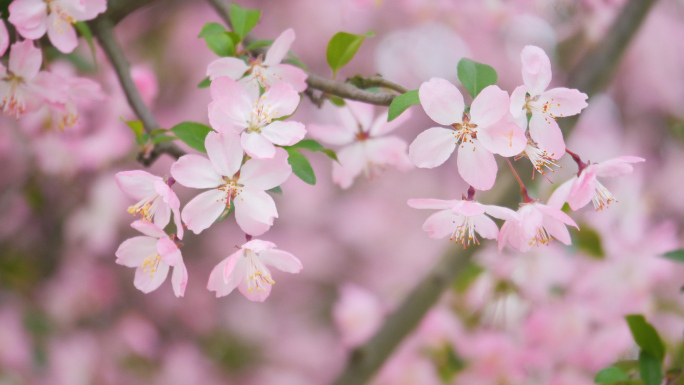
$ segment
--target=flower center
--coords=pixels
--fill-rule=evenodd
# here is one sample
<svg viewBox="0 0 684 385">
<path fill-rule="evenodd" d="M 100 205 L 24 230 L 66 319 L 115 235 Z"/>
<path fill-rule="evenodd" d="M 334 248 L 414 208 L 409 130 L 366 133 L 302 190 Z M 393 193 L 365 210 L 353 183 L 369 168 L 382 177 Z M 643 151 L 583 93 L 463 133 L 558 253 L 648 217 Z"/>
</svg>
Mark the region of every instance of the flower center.
<svg viewBox="0 0 684 385">
<path fill-rule="evenodd" d="M 54 24 L 58 33 L 64 33 L 64 25 L 67 28 L 71 28 L 71 25 L 76 23 L 77 21 L 68 11 L 63 8 L 54 0 L 46 0 L 48 7 L 48 14 L 56 14 L 57 18 L 55 19 Z"/>
<path fill-rule="evenodd" d="M 216 188 L 219 190 L 225 192 L 226 195 L 220 200 L 223 200 L 228 211 L 231 207 L 231 202 L 241 193 L 243 185 L 237 183 L 238 176 L 237 175 L 231 178 L 224 176 L 223 178 L 226 183 Z"/>
<path fill-rule="evenodd" d="M 543 226 L 542 226 L 537 229 L 533 238 L 532 239 L 529 243 L 530 246 L 548 245 L 552 240 L 553 242 L 553 237 L 551 236 Z"/>
<path fill-rule="evenodd" d="M 450 242 L 451 241 L 462 244 L 463 248 L 465 249 L 472 244 L 475 245 L 480 245 L 479 240 L 477 239 L 474 227 L 474 222 L 472 218 L 467 216 L 461 215 L 460 217 L 464 221 L 456 227 L 450 238 Z"/>
<path fill-rule="evenodd" d="M 271 111 L 271 104 L 266 104 L 267 95 L 262 95 L 260 98 L 254 101 L 254 106 L 250 114 L 251 119 L 249 123 L 249 127 L 247 128 L 247 132 L 250 133 L 252 132 L 261 133 L 261 128 L 271 123 L 273 119 L 278 116 L 278 110 Z"/>
<path fill-rule="evenodd" d="M 144 198 L 133 206 L 130 206 L 127 210 L 128 213 L 134 215 L 140 214 L 142 220 L 147 221 L 151 221 L 159 205 L 162 200 L 161 196 L 155 193 L 155 194 L 149 196 Z"/>
<path fill-rule="evenodd" d="M 149 257 L 146 257 L 143 261 L 142 268 L 144 273 L 149 273 L 150 278 L 153 278 L 154 274 L 158 269 L 159 264 L 161 261 L 161 257 L 158 253 L 154 255 Z"/>
<path fill-rule="evenodd" d="M 528 139 L 528 142 L 522 154 L 517 156 L 516 155 L 516 160 L 523 156 L 527 157 L 531 162 L 535 170 L 539 172 L 543 175 L 545 175 L 544 167 L 552 172 L 555 172 L 552 167 L 560 167 L 552 157 L 554 154 L 549 155 L 547 152 L 542 150 L 537 147 L 535 143 Z"/>
<path fill-rule="evenodd" d="M 553 98 L 548 101 L 544 103 L 539 103 L 539 95 L 533 98 L 528 95 L 527 94 L 525 106 L 523 108 L 529 115 L 535 111 L 543 115 L 547 123 L 551 119 L 555 120 L 559 117 L 563 117 L 563 114 L 555 115 L 552 110 L 561 106 L 561 104 L 556 102 Z"/>
<path fill-rule="evenodd" d="M 26 109 L 23 92 L 21 85 L 26 83 L 23 77 L 16 75 L 10 71 L 6 71 L 8 72 L 7 76 L 1 79 L 4 82 L 8 82 L 9 84 L 8 90 L 1 103 L 1 107 L 5 115 L 9 116 L 13 116 L 18 119 L 20 115 L 24 113 Z"/>
<path fill-rule="evenodd" d="M 604 186 L 596 179 L 596 187 L 595 192 L 592 198 L 592 202 L 596 211 L 602 210 L 608 207 L 610 203 L 614 201 L 617 202 L 613 194 Z"/>
<path fill-rule="evenodd" d="M 248 264 L 246 272 L 247 276 L 247 285 L 249 293 L 255 290 L 259 292 L 268 290 L 266 285 L 271 285 L 275 284 L 266 268 L 256 254 L 252 250 L 246 249 L 244 255 L 248 260 Z"/>
<path fill-rule="evenodd" d="M 456 123 L 452 124 L 457 145 L 467 142 L 473 143 L 472 139 L 477 138 L 477 125 L 469 122 L 469 116 L 465 113 L 463 113 L 463 119 L 462 123 Z"/>
</svg>

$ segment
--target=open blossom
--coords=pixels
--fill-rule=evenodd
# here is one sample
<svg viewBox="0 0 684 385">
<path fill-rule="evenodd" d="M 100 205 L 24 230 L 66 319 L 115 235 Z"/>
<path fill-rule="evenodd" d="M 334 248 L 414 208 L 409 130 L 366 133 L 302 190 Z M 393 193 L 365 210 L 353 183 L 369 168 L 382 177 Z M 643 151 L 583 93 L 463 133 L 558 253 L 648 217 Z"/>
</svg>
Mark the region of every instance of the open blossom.
<svg viewBox="0 0 684 385">
<path fill-rule="evenodd" d="M 248 300 L 262 302 L 270 295 L 272 287 L 275 283 L 267 266 L 271 266 L 288 273 L 298 273 L 302 268 L 301 262 L 290 253 L 275 249 L 276 245 L 271 242 L 259 240 L 251 240 L 241 246 L 240 250 L 231 255 L 220 263 L 212 270 L 208 282 L 207 289 L 216 292 L 216 297 L 221 297 L 230 294 L 236 287 Z"/>
<path fill-rule="evenodd" d="M 226 133 L 209 132 L 205 140 L 205 145 L 209 159 L 196 155 L 185 155 L 172 165 L 171 173 L 178 183 L 187 187 L 202 189 L 212 189 L 198 195 L 183 207 L 181 216 L 188 229 L 197 234 L 212 225 L 217 218 L 227 209 L 234 204 L 236 221 L 245 233 L 256 236 L 262 234 L 268 230 L 278 215 L 275 203 L 269 194 L 264 191 L 280 185 L 291 175 L 292 169 L 287 160 L 287 151 L 277 148 L 273 159 L 250 159 L 241 167 L 243 157 L 239 142 Z"/>
<path fill-rule="evenodd" d="M 592 202 L 596 210 L 602 210 L 608 206 L 615 198 L 611 192 L 598 181 L 597 177 L 614 177 L 623 176 L 632 173 L 633 169 L 632 163 L 645 162 L 643 158 L 631 156 L 624 156 L 597 163 L 587 164 L 578 174 L 564 183 L 555 190 L 548 202 L 549 206 L 560 208 L 566 201 L 572 210 L 577 210 Z"/>
<path fill-rule="evenodd" d="M 33 41 L 25 40 L 11 45 L 8 68 L 0 64 L 0 107 L 5 115 L 11 116 L 16 118 L 28 111 L 34 111 L 40 108 L 43 102 L 60 102 L 64 100 L 65 85 L 59 78 L 45 71 L 40 71 L 42 60 L 41 50 L 33 46 Z"/>
<path fill-rule="evenodd" d="M 169 236 L 160 228 L 151 222 L 141 221 L 136 221 L 131 226 L 145 235 L 128 239 L 121 244 L 116 253 L 116 263 L 130 267 L 136 267 L 134 286 L 143 292 L 148 293 L 155 290 L 165 281 L 170 267 L 174 267 L 172 282 L 174 293 L 177 297 L 183 297 L 188 278 L 188 274 L 182 258 L 182 254 L 174 241 L 174 235 Z"/>
<path fill-rule="evenodd" d="M 423 225 L 422 229 L 427 232 L 429 237 L 438 239 L 450 236 L 451 241 L 462 244 L 464 248 L 471 244 L 480 244 L 476 234 L 488 239 L 496 239 L 499 233 L 498 227 L 494 221 L 485 214 L 501 219 L 507 220 L 516 218 L 516 213 L 508 208 L 490 205 L 484 205 L 475 201 L 465 200 L 412 199 L 411 199 L 407 202 L 410 207 L 418 209 L 435 209 L 440 210 L 428 218 Z"/>
<path fill-rule="evenodd" d="M 514 248 L 522 252 L 526 252 L 530 250 L 532 246 L 546 245 L 555 238 L 564 244 L 570 245 L 571 241 L 570 235 L 565 225 L 573 226 L 579 229 L 575 222 L 566 214 L 559 209 L 534 201 L 527 203 L 521 203 L 519 209 L 515 218 L 506 220 L 499 233 L 498 242 L 499 251 L 501 251 L 507 242 Z"/>
<path fill-rule="evenodd" d="M 154 221 L 154 224 L 160 228 L 165 228 L 169 222 L 171 213 L 173 212 L 178 238 L 182 240 L 184 232 L 181 221 L 180 208 L 180 202 L 177 196 L 171 187 L 173 180 L 169 181 L 168 178 L 162 178 L 141 170 L 131 170 L 117 173 L 115 178 L 117 183 L 121 190 L 138 201 L 135 205 L 129 207 L 127 211 L 131 214 L 140 214 L 144 221 Z"/>
<path fill-rule="evenodd" d="M 503 119 L 509 108 L 509 98 L 507 93 L 496 86 L 489 86 L 482 90 L 472 103 L 469 115 L 464 113 L 465 106 L 462 94 L 454 85 L 443 79 L 434 78 L 422 84 L 419 90 L 419 97 L 426 114 L 436 122 L 453 128 L 433 127 L 419 134 L 409 148 L 409 157 L 416 166 L 423 168 L 433 168 L 444 163 L 458 145 L 458 169 L 461 176 L 467 183 L 479 190 L 488 190 L 494 185 L 497 172 L 497 165 L 493 153 L 505 156 L 514 156 L 523 151 L 527 142 L 523 130 L 513 122 Z"/>
<path fill-rule="evenodd" d="M 290 84 L 296 92 L 302 92 L 307 88 L 306 81 L 307 75 L 302 69 L 289 64 L 281 63 L 295 38 L 295 32 L 291 29 L 286 29 L 273 43 L 267 52 L 264 61 L 261 56 L 247 64 L 243 60 L 232 57 L 220 58 L 209 64 L 206 74 L 212 81 L 221 76 L 226 76 L 236 80 L 248 91 L 252 99 L 258 98 L 261 88 L 267 90 L 275 84 L 282 81 Z"/>
<path fill-rule="evenodd" d="M 64 53 L 71 53 L 78 44 L 76 32 L 72 24 L 81 21 L 91 20 L 106 10 L 106 0 L 13 0 L 9 6 L 10 15 L 8 20 L 14 25 L 21 36 L 27 39 L 38 40 L 47 32 L 50 42 L 59 50 Z"/>
<path fill-rule="evenodd" d="M 282 82 L 276 84 L 255 100 L 251 99 L 249 94 L 235 81 L 227 77 L 219 77 L 213 81 L 210 88 L 213 100 L 209 105 L 209 120 L 213 128 L 220 132 L 224 132 L 237 138 L 230 140 L 238 140 L 247 154 L 255 159 L 272 158 L 275 154 L 275 145 L 289 146 L 298 142 L 305 136 L 306 132 L 304 125 L 298 122 L 287 121 L 272 121 L 278 118 L 290 115 L 296 110 L 300 100 L 298 93 L 294 91 L 289 84 Z"/>
<path fill-rule="evenodd" d="M 562 117 L 576 115 L 587 106 L 587 95 L 575 89 L 562 88 L 547 89 L 551 81 L 552 76 L 550 60 L 541 48 L 534 46 L 526 46 L 521 53 L 523 85 L 516 88 L 511 95 L 510 113 L 516 118 L 520 117 L 523 113 L 526 115 L 531 114 L 529 125 L 529 132 L 532 139 L 541 150 L 546 152 L 551 159 L 559 159 L 565 153 L 565 144 L 562 133 L 555 119 Z"/>
<path fill-rule="evenodd" d="M 370 178 L 385 166 L 390 165 L 404 171 L 413 167 L 407 155 L 407 145 L 404 140 L 394 136 L 385 136 L 410 118 L 410 111 L 407 111 L 391 122 L 387 122 L 388 113 L 386 111 L 373 120 L 373 106 L 363 103 L 351 101 L 345 101 L 345 107 L 335 109 L 341 125 L 308 125 L 309 134 L 322 141 L 334 145 L 345 145 L 342 149 L 337 152 L 338 162 L 333 162 L 333 180 L 343 188 L 348 188 L 356 177 L 362 172 Z"/>
</svg>

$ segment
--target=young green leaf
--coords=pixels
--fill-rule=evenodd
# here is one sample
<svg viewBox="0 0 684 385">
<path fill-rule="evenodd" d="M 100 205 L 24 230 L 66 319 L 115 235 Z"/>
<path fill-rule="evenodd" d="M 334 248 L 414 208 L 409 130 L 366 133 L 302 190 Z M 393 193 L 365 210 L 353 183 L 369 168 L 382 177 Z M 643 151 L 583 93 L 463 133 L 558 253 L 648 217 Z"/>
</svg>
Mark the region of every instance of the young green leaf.
<svg viewBox="0 0 684 385">
<path fill-rule="evenodd" d="M 248 45 L 245 49 L 249 51 L 259 48 L 272 46 L 273 40 L 258 40 Z"/>
<path fill-rule="evenodd" d="M 79 34 L 84 38 L 85 38 L 88 45 L 90 49 L 93 58 L 93 62 L 97 65 L 96 57 L 95 48 L 93 40 L 93 35 L 89 27 L 85 22 L 81 21 L 77 21 L 74 25 Z"/>
<path fill-rule="evenodd" d="M 230 204 L 230 208 L 226 207 L 222 213 L 217 219 L 215 222 L 217 223 L 221 222 L 231 215 L 234 211 L 234 205 L 231 198 Z"/>
<path fill-rule="evenodd" d="M 338 70 L 347 64 L 354 56 L 363 42 L 366 36 L 364 35 L 358 35 L 345 32 L 339 32 L 333 36 L 328 45 L 326 55 L 327 61 L 333 72 L 333 77 L 335 77 Z"/>
<path fill-rule="evenodd" d="M 411 90 L 394 98 L 391 103 L 389 108 L 388 115 L 388 122 L 389 122 L 395 119 L 399 116 L 412 105 L 419 105 L 420 103 L 418 94 L 418 90 Z"/>
<path fill-rule="evenodd" d="M 661 364 L 662 360 L 652 355 L 646 351 L 642 350 L 639 355 L 639 370 L 640 376 L 646 385 L 661 385 L 663 376 Z"/>
<path fill-rule="evenodd" d="M 643 315 L 633 314 L 625 317 L 635 341 L 641 349 L 662 362 L 665 354 L 665 348 L 657 332 L 653 326 L 646 321 Z"/>
<path fill-rule="evenodd" d="M 199 35 L 198 34 L 198 38 L 203 38 L 222 34 L 226 32 L 226 30 L 224 26 L 218 23 L 213 22 L 209 22 L 204 25 Z"/>
<path fill-rule="evenodd" d="M 295 148 L 290 147 L 286 149 L 288 153 L 288 163 L 291 165 L 293 173 L 303 181 L 308 184 L 312 185 L 316 185 L 316 178 L 313 169 L 310 164 L 307 158 L 303 155 Z"/>
<path fill-rule="evenodd" d="M 663 257 L 678 262 L 684 263 L 684 249 L 681 249 L 672 251 L 669 252 L 664 254 Z"/>
<path fill-rule="evenodd" d="M 127 121 L 122 117 L 121 116 L 121 121 L 125 122 L 130 129 L 132 130 L 136 137 L 140 137 L 143 134 L 144 130 L 144 126 L 142 122 L 138 120 L 136 121 Z"/>
<path fill-rule="evenodd" d="M 201 81 L 197 86 L 200 89 L 207 88 L 211 85 L 211 81 L 209 77 L 207 77 Z"/>
<path fill-rule="evenodd" d="M 170 136 L 164 135 L 159 135 L 152 138 L 151 143 L 153 145 L 164 142 L 171 141 L 178 139 L 178 138 Z"/>
<path fill-rule="evenodd" d="M 269 190 L 266 191 L 269 192 L 270 192 L 278 194 L 282 194 L 283 192 L 282 188 L 279 186 L 277 186 Z"/>
<path fill-rule="evenodd" d="M 610 366 L 605 368 L 598 372 L 594 379 L 595 383 L 600 384 L 612 384 L 629 379 L 628 375 L 621 369 L 614 366 Z"/>
<path fill-rule="evenodd" d="M 233 56 L 235 53 L 235 44 L 224 27 L 220 24 L 216 23 L 207 23 L 203 26 L 202 30 L 198 36 L 198 38 L 204 38 L 206 44 L 214 53 L 222 57 Z"/>
<path fill-rule="evenodd" d="M 336 154 L 333 150 L 329 149 L 325 149 L 320 151 L 322 152 L 328 156 L 330 158 L 335 161 L 339 163 L 339 161 Z"/>
<path fill-rule="evenodd" d="M 179 139 L 195 150 L 206 153 L 206 150 L 204 144 L 206 136 L 212 129 L 208 126 L 199 123 L 191 122 L 182 122 L 171 128 L 170 131 L 174 133 Z"/>
<path fill-rule="evenodd" d="M 290 147 L 295 148 L 300 148 L 315 152 L 316 151 L 320 151 L 324 150 L 324 148 L 321 144 L 316 141 L 312 139 L 304 139 L 295 144 Z"/>
<path fill-rule="evenodd" d="M 231 3 L 230 10 L 230 16 L 231 24 L 235 33 L 237 33 L 243 39 L 256 25 L 260 19 L 261 11 L 257 10 L 243 8 L 234 3 Z"/>
<path fill-rule="evenodd" d="M 488 65 L 476 62 L 469 59 L 463 58 L 458 63 L 457 68 L 458 78 L 472 97 L 475 98 L 482 90 L 488 86 L 496 84 L 498 76 L 494 68 Z"/>
</svg>

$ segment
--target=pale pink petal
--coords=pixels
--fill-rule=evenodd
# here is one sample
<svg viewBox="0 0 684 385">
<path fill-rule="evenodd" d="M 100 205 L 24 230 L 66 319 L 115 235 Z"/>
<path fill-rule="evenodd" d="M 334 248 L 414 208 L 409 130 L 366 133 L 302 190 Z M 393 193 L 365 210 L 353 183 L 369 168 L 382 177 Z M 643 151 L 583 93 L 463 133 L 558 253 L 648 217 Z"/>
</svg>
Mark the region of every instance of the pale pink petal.
<svg viewBox="0 0 684 385">
<path fill-rule="evenodd" d="M 515 123 L 509 122 L 504 118 L 493 125 L 483 129 L 478 129 L 477 136 L 478 141 L 488 150 L 493 153 L 506 157 L 514 156 L 520 154 L 525 148 L 527 144 L 527 139 L 524 130 Z"/>
<path fill-rule="evenodd" d="M 3 56 L 9 46 L 9 36 L 7 28 L 5 24 L 4 20 L 0 20 L 0 56 Z"/>
<path fill-rule="evenodd" d="M 290 273 L 298 273 L 303 267 L 299 259 L 290 253 L 280 250 L 272 249 L 260 252 L 258 256 L 264 264 L 272 266 L 282 271 Z"/>
<path fill-rule="evenodd" d="M 180 209 L 180 202 L 177 196 L 170 186 L 161 178 L 159 178 L 153 182 L 156 193 L 162 197 L 164 202 L 173 209 Z"/>
<path fill-rule="evenodd" d="M 465 106 L 462 94 L 454 85 L 445 79 L 437 78 L 431 78 L 428 82 L 424 82 L 419 89 L 419 98 L 422 106 L 428 116 L 434 121 L 443 125 L 450 125 L 456 123 L 462 123 L 462 117 Z"/>
<path fill-rule="evenodd" d="M 184 227 L 181 221 L 181 215 L 179 209 L 172 209 L 172 210 L 174 217 L 174 221 L 176 228 L 176 234 L 178 238 L 178 239 L 182 240 L 184 235 Z"/>
<path fill-rule="evenodd" d="M 482 90 L 472 102 L 470 112 L 470 121 L 478 126 L 478 131 L 499 121 L 508 113 L 510 106 L 509 96 L 506 91 L 501 90 L 497 85 L 490 85 Z"/>
<path fill-rule="evenodd" d="M 8 69 L 16 75 L 28 80 L 33 79 L 38 73 L 42 64 L 42 54 L 40 50 L 34 46 L 32 41 L 28 40 L 15 43 L 11 46 L 9 60 Z"/>
<path fill-rule="evenodd" d="M 209 118 L 211 126 L 217 130 L 230 129 L 236 127 L 246 128 L 251 119 L 250 115 L 253 105 L 253 101 L 248 92 L 246 92 L 240 84 L 228 77 L 223 76 L 215 79 L 210 86 L 213 102 L 209 104 Z"/>
<path fill-rule="evenodd" d="M 372 139 L 368 139 L 360 144 L 365 146 L 367 160 L 376 165 L 391 165 L 402 171 L 406 171 L 415 167 L 408 157 L 407 152 L 407 145 L 404 140 L 393 136 L 388 137 L 383 137 Z"/>
<path fill-rule="evenodd" d="M 492 219 L 484 215 L 480 215 L 472 217 L 474 228 L 477 233 L 484 238 L 489 239 L 497 239 L 499 232 L 498 226 L 496 224 Z"/>
<path fill-rule="evenodd" d="M 171 266 L 176 266 L 179 262 L 182 263 L 182 256 L 178 246 L 166 235 L 158 239 L 157 246 L 157 252 L 161 257 L 163 262 Z"/>
<path fill-rule="evenodd" d="M 348 188 L 352 183 L 355 177 L 359 175 L 366 166 L 367 162 L 366 154 L 363 145 L 359 143 L 354 143 L 337 152 L 337 155 L 339 162 L 333 162 L 333 172 L 332 174 L 333 182 L 339 185 L 344 189 Z"/>
<path fill-rule="evenodd" d="M 166 227 L 170 221 L 171 215 L 171 209 L 167 204 L 163 203 L 159 203 L 153 217 L 153 222 L 157 227 L 162 228 Z"/>
<path fill-rule="evenodd" d="M 261 135 L 276 145 L 287 146 L 291 146 L 303 139 L 307 132 L 304 125 L 302 123 L 291 121 L 275 121 L 261 128 Z"/>
<path fill-rule="evenodd" d="M 547 232 L 555 239 L 566 245 L 571 245 L 571 238 L 569 232 L 567 228 L 564 224 L 557 220 L 549 216 L 545 216 L 543 221 L 543 225 Z"/>
<path fill-rule="evenodd" d="M 350 133 L 354 135 L 358 134 L 360 132 L 365 131 L 369 127 L 364 127 L 346 103 L 345 102 L 345 106 L 335 108 L 338 119 L 344 128 Z"/>
<path fill-rule="evenodd" d="M 153 256 L 157 254 L 157 250 L 156 246 L 157 242 L 157 238 L 146 236 L 138 236 L 125 240 L 119 247 L 115 254 L 117 258 L 116 263 L 129 267 L 137 267 L 142 265 L 145 258 Z"/>
<path fill-rule="evenodd" d="M 560 222 L 564 223 L 566 225 L 576 227 L 578 230 L 579 228 L 572 218 L 565 213 L 559 209 L 551 207 L 541 204 L 536 204 L 535 207 L 541 212 L 545 215 L 549 216 Z"/>
<path fill-rule="evenodd" d="M 595 163 L 584 168 L 583 170 L 575 180 L 570 190 L 567 201 L 572 210 L 577 210 L 585 206 L 591 201 L 596 189 L 596 175 L 598 167 Z"/>
<path fill-rule="evenodd" d="M 547 152 L 552 159 L 558 159 L 562 157 L 565 152 L 565 145 L 562 132 L 556 121 L 539 113 L 534 112 L 528 125 L 531 137 L 537 144 L 539 149 Z"/>
<path fill-rule="evenodd" d="M 138 267 L 135 272 L 134 285 L 135 287 L 144 293 L 149 293 L 157 289 L 165 280 L 168 274 L 169 266 L 164 263 L 159 263 L 157 266 L 157 271 L 152 273 L 148 271 L 144 271 L 142 267 Z"/>
<path fill-rule="evenodd" d="M 225 58 L 220 58 L 210 63 L 207 68 L 206 75 L 209 76 L 212 81 L 221 76 L 225 76 L 236 80 L 241 78 L 250 67 L 242 60 L 234 57 L 223 57 Z M 213 90 L 212 95 L 214 99 L 219 98 L 213 96 Z"/>
<path fill-rule="evenodd" d="M 226 192 L 217 189 L 213 189 L 198 195 L 186 204 L 181 213 L 182 220 L 186 224 L 187 228 L 197 234 L 201 233 L 205 229 L 211 226 L 220 215 L 222 214 L 226 207 L 226 201 L 227 197 Z"/>
<path fill-rule="evenodd" d="M 137 200 L 140 200 L 150 196 L 156 193 L 154 181 L 158 180 L 162 180 L 162 178 L 154 175 L 142 170 L 132 170 L 116 173 L 115 178 L 116 182 L 120 189 L 133 198 Z"/>
<path fill-rule="evenodd" d="M 288 64 L 278 64 L 269 67 L 263 71 L 266 79 L 266 84 L 273 85 L 281 81 L 290 84 L 297 93 L 305 91 L 307 87 L 306 80 L 308 76 L 301 68 Z"/>
<path fill-rule="evenodd" d="M 482 215 L 486 212 L 484 206 L 476 202 L 467 201 L 465 200 L 461 200 L 458 205 L 452 208 L 452 213 L 469 217 Z"/>
<path fill-rule="evenodd" d="M 374 113 L 374 106 L 370 104 L 351 100 L 346 100 L 345 103 L 357 123 L 360 124 L 364 132 L 368 132 L 370 128 L 373 121 Z"/>
<path fill-rule="evenodd" d="M 230 294 L 245 277 L 245 267 L 244 263 L 237 263 L 243 252 L 240 250 L 222 261 L 213 269 L 208 280 L 207 289 L 216 292 L 216 298 Z M 224 276 L 228 262 L 232 262 L 234 268 L 232 269 L 229 277 Z"/>
<path fill-rule="evenodd" d="M 171 281 L 174 293 L 176 297 L 183 297 L 187 285 L 188 277 L 188 273 L 185 265 L 181 259 L 178 264 L 174 268 Z"/>
<path fill-rule="evenodd" d="M 66 103 L 68 85 L 61 77 L 45 71 L 40 71 L 35 76 L 30 83 L 25 84 L 26 88 L 36 95 L 40 98 L 33 98 L 34 102 L 38 102 L 38 106 L 27 107 L 27 111 L 34 111 L 43 106 L 45 101 L 53 103 Z M 31 103 L 27 99 L 27 105 Z"/>
<path fill-rule="evenodd" d="M 551 81 L 552 75 L 550 60 L 546 54 L 541 48 L 534 46 L 525 46 L 521 52 L 522 72 L 523 81 L 528 91 L 532 97 L 539 95 L 547 88 Z"/>
<path fill-rule="evenodd" d="M 291 85 L 285 82 L 280 82 L 271 86 L 269 90 L 264 93 L 261 98 L 259 103 L 267 108 L 270 118 L 277 118 L 291 115 L 296 110 L 300 100 L 299 94 L 295 91 Z"/>
<path fill-rule="evenodd" d="M 24 38 L 34 40 L 40 39 L 46 32 L 48 20 L 47 9 L 47 3 L 42 0 L 15 0 L 9 3 L 9 16 L 8 21 L 14 25 L 17 30 Z"/>
<path fill-rule="evenodd" d="M 604 177 L 614 177 L 623 176 L 629 174 L 633 172 L 633 167 L 630 163 L 637 163 L 646 161 L 644 158 L 632 156 L 624 156 L 607 160 L 599 163 L 598 168 L 597 176 Z"/>
<path fill-rule="evenodd" d="M 493 217 L 504 220 L 517 220 L 518 216 L 516 212 L 508 208 L 499 206 L 491 205 L 481 205 L 485 208 L 485 213 Z"/>
<path fill-rule="evenodd" d="M 254 72 L 249 74 L 238 81 L 239 85 L 246 91 L 249 99 L 254 103 L 258 101 L 260 97 L 260 85 L 255 76 Z"/>
<path fill-rule="evenodd" d="M 240 212 L 239 214 L 236 210 L 236 221 L 240 227 L 242 231 L 248 234 L 253 236 L 257 236 L 261 235 L 269 230 L 271 226 L 271 224 L 258 221 L 251 217 L 245 212 Z"/>
<path fill-rule="evenodd" d="M 457 227 L 463 223 L 464 218 L 454 214 L 449 210 L 442 210 L 431 215 L 424 223 L 422 227 L 422 230 L 427 232 L 429 237 L 435 239 L 440 239 L 451 235 Z"/>
<path fill-rule="evenodd" d="M 337 125 L 330 125 L 308 124 L 306 127 L 308 133 L 316 139 L 328 144 L 337 145 L 343 145 L 353 142 L 355 131 L 348 130 L 345 126 Z"/>
<path fill-rule="evenodd" d="M 523 108 L 526 103 L 526 95 L 527 91 L 526 87 L 523 85 L 517 87 L 510 96 L 510 112 L 513 117 L 517 118 L 523 115 Z"/>
<path fill-rule="evenodd" d="M 64 22 L 56 12 L 52 12 L 48 17 L 47 36 L 48 34 L 49 39 L 53 46 L 63 53 L 70 53 L 78 46 L 78 40 L 75 28 L 70 23 Z"/>
<path fill-rule="evenodd" d="M 266 284 L 262 290 L 253 290 L 250 292 L 247 286 L 247 280 L 242 280 L 238 285 L 238 289 L 248 300 L 258 302 L 263 302 L 269 296 L 272 289 L 272 285 Z"/>
<path fill-rule="evenodd" d="M 575 89 L 561 88 L 554 88 L 543 93 L 535 104 L 545 106 L 547 113 L 556 118 L 570 116 L 578 114 L 585 108 L 588 107 L 586 101 L 588 97 L 587 95 Z"/>
<path fill-rule="evenodd" d="M 417 209 L 451 209 L 455 204 L 459 202 L 458 200 L 450 200 L 428 199 L 409 199 L 407 202 L 408 206 Z"/>
<path fill-rule="evenodd" d="M 566 201 L 567 202 L 570 191 L 573 185 L 577 179 L 576 175 L 570 179 L 562 184 L 557 188 L 556 188 L 547 202 L 547 205 L 554 208 L 561 209 Z"/>
<path fill-rule="evenodd" d="M 243 231 L 248 234 L 254 236 L 260 235 L 267 231 L 273 223 L 273 219 L 278 216 L 276 207 L 274 202 L 270 195 L 261 190 L 244 187 L 239 195 L 234 200 L 236 221 Z"/>
<path fill-rule="evenodd" d="M 433 127 L 419 134 L 409 147 L 409 157 L 414 164 L 421 168 L 433 168 L 440 165 L 446 161 L 456 148 L 456 139 L 454 131 L 440 127 Z"/>
<path fill-rule="evenodd" d="M 240 137 L 237 133 L 229 131 L 219 133 L 213 132 L 209 132 L 205 139 L 205 147 L 209 158 L 215 170 L 221 175 L 231 177 L 237 173 L 242 163 L 243 157 L 243 149 L 240 141 Z"/>
<path fill-rule="evenodd" d="M 260 159 L 270 159 L 275 155 L 276 149 L 273 144 L 259 133 L 255 132 L 246 132 L 246 131 L 241 134 L 241 145 L 247 155 L 253 158 Z"/>
<path fill-rule="evenodd" d="M 247 242 L 240 247 L 243 249 L 248 249 L 254 251 L 255 253 L 259 253 L 263 251 L 272 249 L 277 246 L 272 242 L 258 239 L 254 239 Z"/>
<path fill-rule="evenodd" d="M 387 121 L 388 117 L 388 111 L 381 113 L 375 120 L 370 128 L 369 133 L 371 137 L 377 137 L 385 135 L 393 131 L 398 127 L 402 125 L 406 122 L 411 118 L 412 114 L 411 110 L 409 109 L 396 118 L 390 122 Z"/>
<path fill-rule="evenodd" d="M 194 188 L 212 188 L 217 187 L 225 183 L 222 175 L 217 172 L 210 160 L 202 156 L 190 154 L 182 157 L 172 165 L 170 172 L 174 179 L 183 186 Z"/>
<path fill-rule="evenodd" d="M 244 246 L 242 249 L 236 252 L 230 256 L 225 260 L 225 264 L 222 273 L 224 283 L 226 283 L 231 279 L 236 281 L 236 284 L 242 277 L 234 273 L 237 265 L 243 259 L 244 255 Z"/>
<path fill-rule="evenodd" d="M 458 169 L 461 176 L 467 183 L 476 189 L 484 191 L 491 189 L 495 182 L 498 168 L 493 154 L 486 149 L 479 141 L 474 140 L 471 142 L 463 142 L 460 146 L 458 153 Z"/>
<path fill-rule="evenodd" d="M 166 234 L 163 229 L 152 223 L 148 221 L 139 220 L 132 223 L 131 227 L 148 236 L 159 238 L 162 237 L 166 237 Z"/>
<path fill-rule="evenodd" d="M 500 252 L 502 250 L 506 243 L 508 243 L 515 249 L 522 252 L 526 252 L 531 249 L 530 240 L 520 223 L 515 221 L 506 221 L 500 230 L 498 239 Z"/>
<path fill-rule="evenodd" d="M 243 165 L 240 174 L 239 183 L 260 190 L 269 190 L 284 183 L 291 174 L 292 169 L 288 162 L 288 155 L 286 151 L 277 147 L 273 159 L 250 159 Z"/>
<path fill-rule="evenodd" d="M 241 133 L 245 128 L 249 127 L 249 118 L 246 117 L 245 111 L 250 111 L 248 110 L 240 110 L 236 104 L 227 104 L 224 99 L 221 99 L 210 102 L 208 106 L 208 114 L 210 125 L 212 128 L 218 132 L 230 132 Z"/>
<path fill-rule="evenodd" d="M 293 29 L 287 29 L 280 34 L 274 41 L 270 48 L 268 50 L 263 64 L 267 66 L 275 65 L 281 62 L 289 50 L 292 44 L 295 39 L 295 34 Z"/>
<path fill-rule="evenodd" d="M 90 20 L 94 19 L 97 15 L 106 11 L 107 7 L 107 0 L 87 0 L 84 5 L 83 14 L 79 15 L 78 19 L 83 21 Z"/>
</svg>

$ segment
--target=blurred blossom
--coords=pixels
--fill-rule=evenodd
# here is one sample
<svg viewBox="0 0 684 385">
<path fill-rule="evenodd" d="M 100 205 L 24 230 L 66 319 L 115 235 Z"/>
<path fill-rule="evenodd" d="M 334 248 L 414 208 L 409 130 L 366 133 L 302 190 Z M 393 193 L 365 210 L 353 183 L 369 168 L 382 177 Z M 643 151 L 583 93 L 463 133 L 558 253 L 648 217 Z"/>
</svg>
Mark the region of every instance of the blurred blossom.
<svg viewBox="0 0 684 385">
<path fill-rule="evenodd" d="M 348 283 L 340 288 L 340 297 L 333 307 L 333 316 L 337 327 L 341 334 L 341 341 L 344 346 L 349 347 L 359 346 L 368 340 L 380 326 L 384 317 L 384 308 L 379 300 L 374 294 L 363 288 L 351 283 Z"/>
</svg>

